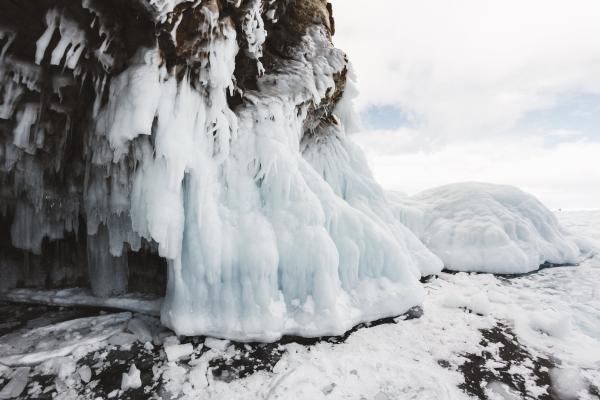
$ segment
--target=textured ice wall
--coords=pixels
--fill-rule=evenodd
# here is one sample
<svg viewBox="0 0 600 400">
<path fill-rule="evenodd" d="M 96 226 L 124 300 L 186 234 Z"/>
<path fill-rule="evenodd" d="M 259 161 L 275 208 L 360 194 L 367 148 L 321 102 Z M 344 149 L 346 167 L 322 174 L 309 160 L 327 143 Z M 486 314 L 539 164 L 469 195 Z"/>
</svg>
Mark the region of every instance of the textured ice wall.
<svg viewBox="0 0 600 400">
<path fill-rule="evenodd" d="M 215 19 L 209 19 L 207 31 L 218 25 L 224 34 L 210 43 L 208 67 L 200 73 L 207 92 L 194 91 L 187 78 L 178 83 L 174 78 L 160 79 L 162 72 L 149 51 L 141 64 L 133 67 L 116 79 L 115 95 L 98 118 L 110 122 L 105 131 L 117 158 L 138 134 L 150 134 L 154 119 L 155 150 L 145 149 L 134 178 L 130 207 L 133 233 L 158 242 L 160 254 L 169 260 L 168 289 L 162 312 L 162 322 L 182 335 L 204 334 L 244 340 L 274 340 L 283 334 L 316 335 L 340 334 L 357 323 L 400 313 L 421 302 L 422 290 L 418 282 L 422 273 L 437 272 L 442 264 L 421 245 L 413 234 L 390 217 L 382 190 L 374 182 L 359 151 L 345 137 L 342 123 L 332 114 L 330 123 L 306 135 L 304 126 L 310 106 L 319 103 L 335 86 L 334 75 L 347 67 L 344 54 L 332 46 L 323 27 L 312 27 L 297 49 L 298 58 L 280 66 L 280 72 L 259 78 L 257 91 L 244 93 L 247 100 L 234 114 L 227 106 L 226 91 L 231 87 L 237 49 L 234 30 Z M 328 163 L 328 171 L 314 168 Z"/>
<path fill-rule="evenodd" d="M 459 271 L 472 271 L 505 274 L 525 273 L 536 270 L 544 263 L 561 264 L 576 264 L 580 259 L 581 251 L 573 239 L 559 224 L 555 215 L 533 196 L 513 187 L 481 183 L 459 183 L 428 190 L 409 198 L 396 194 L 389 195 L 390 201 L 395 204 L 396 217 L 417 234 L 431 251 L 441 258 L 448 269 Z"/>
<path fill-rule="evenodd" d="M 286 333 L 311 336 L 341 334 L 359 322 L 397 315 L 420 303 L 424 292 L 418 278 L 439 271 L 443 263 L 421 244 L 414 234 L 394 218 L 381 187 L 376 184 L 359 149 L 350 142 L 346 130 L 353 127 L 351 74 L 346 56 L 332 45 L 333 23 L 325 1 L 316 0 L 305 2 L 207 1 L 190 3 L 176 1 L 144 3 L 154 19 L 148 26 L 162 33 L 135 38 L 137 46 L 114 47 L 124 33 L 103 20 L 101 2 L 85 1 L 98 40 L 68 12 L 52 7 L 44 16 L 45 26 L 36 42 L 35 61 L 24 76 L 43 75 L 60 67 L 70 72 L 70 80 L 93 91 L 93 101 L 80 116 L 82 142 L 83 188 L 75 208 L 48 210 L 43 201 L 32 210 L 18 206 L 15 211 L 13 245 L 36 252 L 44 239 L 57 240 L 72 230 L 79 214 L 85 218 L 89 273 L 98 294 L 124 291 L 122 281 L 127 274 L 126 255 L 149 246 L 168 261 L 168 285 L 162 312 L 162 323 L 185 335 L 203 334 L 242 340 L 274 340 Z M 45 196 L 46 177 L 38 153 L 53 151 L 34 142 L 47 105 L 33 102 L 23 107 L 18 101 L 14 134 L 17 167 L 28 161 L 40 171 L 41 197 Z M 32 220 L 39 221 L 46 228 L 32 233 Z M 73 132 L 65 122 L 67 140 Z M 32 79 L 33 84 L 44 84 L 43 79 Z M 17 168 L 8 168 L 11 179 Z M 32 182 L 30 171 L 23 181 Z M 42 218 L 53 215 L 52 224 Z M 57 79 L 58 95 L 62 87 Z"/>
</svg>

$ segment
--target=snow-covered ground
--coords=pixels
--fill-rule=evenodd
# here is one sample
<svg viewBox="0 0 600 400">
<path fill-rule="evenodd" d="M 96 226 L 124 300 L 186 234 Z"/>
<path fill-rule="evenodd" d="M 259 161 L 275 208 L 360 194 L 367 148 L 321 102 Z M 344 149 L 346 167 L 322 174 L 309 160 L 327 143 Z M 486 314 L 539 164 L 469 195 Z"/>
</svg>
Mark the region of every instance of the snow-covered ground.
<svg viewBox="0 0 600 400">
<path fill-rule="evenodd" d="M 465 398 L 516 399 L 523 398 L 598 399 L 600 394 L 600 253 L 595 252 L 576 267 L 551 268 L 512 278 L 485 274 L 443 273 L 425 282 L 426 293 L 421 316 L 401 317 L 375 326 L 359 328 L 347 336 L 314 340 L 287 337 L 275 344 L 235 344 L 214 339 L 190 338 L 180 341 L 159 325 L 157 318 L 128 313 L 77 316 L 77 310 L 66 309 L 36 314 L 36 308 L 11 305 L 0 306 L 2 332 L 11 332 L 0 338 L 0 399 L 21 393 L 21 397 L 70 399 L 77 398 L 290 399 L 460 399 Z M 587 244 L 600 243 L 600 211 L 556 212 L 560 222 L 573 233 L 588 236 Z M 9 318 L 16 308 L 21 314 Z"/>
</svg>

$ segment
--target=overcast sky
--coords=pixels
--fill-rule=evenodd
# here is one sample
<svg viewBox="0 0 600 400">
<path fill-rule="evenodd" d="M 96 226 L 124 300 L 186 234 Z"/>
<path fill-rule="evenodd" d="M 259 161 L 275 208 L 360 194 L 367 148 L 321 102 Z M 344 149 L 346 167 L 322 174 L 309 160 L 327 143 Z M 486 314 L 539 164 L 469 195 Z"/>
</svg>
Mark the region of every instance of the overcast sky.
<svg viewBox="0 0 600 400">
<path fill-rule="evenodd" d="M 453 182 L 475 180 L 516 185 L 536 195 L 551 208 L 600 208 L 600 0 L 333 0 L 336 29 L 335 44 L 347 52 L 355 68 L 360 94 L 356 102 L 363 120 L 363 131 L 353 137 L 365 150 L 377 179 L 385 188 L 413 194 L 427 188 Z"/>
</svg>

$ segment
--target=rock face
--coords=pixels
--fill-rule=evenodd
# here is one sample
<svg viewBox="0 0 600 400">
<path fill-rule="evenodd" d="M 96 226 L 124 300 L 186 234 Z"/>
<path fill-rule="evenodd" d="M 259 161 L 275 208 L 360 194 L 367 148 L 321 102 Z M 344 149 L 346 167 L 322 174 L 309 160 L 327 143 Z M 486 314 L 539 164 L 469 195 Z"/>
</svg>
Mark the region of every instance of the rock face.
<svg viewBox="0 0 600 400">
<path fill-rule="evenodd" d="M 19 286 L 59 287 L 88 284 L 98 296 L 134 291 L 166 292 L 161 320 L 180 334 L 207 334 L 242 340 L 273 340 L 285 333 L 308 335 L 338 334 L 359 322 L 402 313 L 419 302 L 422 295 L 418 277 L 441 270 L 441 264 L 408 229 L 394 219 L 381 188 L 374 182 L 361 153 L 345 136 L 352 123 L 351 68 L 344 53 L 332 46 L 334 24 L 330 5 L 323 0 L 81 0 L 8 0 L 0 2 L 0 205 L 1 219 L 0 270 Z"/>
</svg>

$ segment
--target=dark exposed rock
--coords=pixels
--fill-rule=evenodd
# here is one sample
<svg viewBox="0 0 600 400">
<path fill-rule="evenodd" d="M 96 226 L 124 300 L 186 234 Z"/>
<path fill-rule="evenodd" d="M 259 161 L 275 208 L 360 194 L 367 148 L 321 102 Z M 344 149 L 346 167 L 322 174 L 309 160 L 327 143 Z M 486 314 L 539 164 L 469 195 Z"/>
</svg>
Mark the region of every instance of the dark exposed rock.
<svg viewBox="0 0 600 400">
<path fill-rule="evenodd" d="M 552 400 L 550 374 L 550 370 L 557 365 L 552 359 L 533 355 L 521 344 L 509 327 L 500 323 L 491 329 L 482 331 L 483 338 L 480 344 L 483 348 L 482 354 L 465 354 L 467 361 L 459 367 L 459 371 L 463 374 L 465 381 L 460 387 L 468 393 L 481 399 L 488 399 L 485 389 L 487 385 L 493 382 L 500 382 L 519 394 L 520 398 L 529 399 Z M 528 390 L 527 381 L 533 382 L 538 387 L 546 389 L 544 394 L 533 396 Z M 500 365 L 496 368 L 490 367 L 490 361 Z M 526 376 L 522 371 L 528 371 Z M 497 352 L 493 350 L 497 348 Z"/>
</svg>

